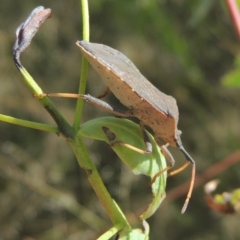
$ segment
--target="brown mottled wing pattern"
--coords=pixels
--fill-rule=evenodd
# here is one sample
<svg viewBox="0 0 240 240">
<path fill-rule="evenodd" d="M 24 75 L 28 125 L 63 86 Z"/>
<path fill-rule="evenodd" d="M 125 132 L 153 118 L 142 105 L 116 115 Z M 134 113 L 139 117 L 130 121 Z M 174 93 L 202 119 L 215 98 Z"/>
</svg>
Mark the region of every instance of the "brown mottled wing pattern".
<svg viewBox="0 0 240 240">
<path fill-rule="evenodd" d="M 84 54 L 88 53 L 95 57 L 96 59 L 108 68 L 124 81 L 130 88 L 134 89 L 136 93 L 154 107 L 165 114 L 174 118 L 178 121 L 178 109 L 174 98 L 163 93 L 154 86 L 143 76 L 130 59 L 128 59 L 125 55 L 118 51 L 105 45 L 87 42 L 85 41 L 79 41 L 78 44 L 85 50 Z"/>
</svg>

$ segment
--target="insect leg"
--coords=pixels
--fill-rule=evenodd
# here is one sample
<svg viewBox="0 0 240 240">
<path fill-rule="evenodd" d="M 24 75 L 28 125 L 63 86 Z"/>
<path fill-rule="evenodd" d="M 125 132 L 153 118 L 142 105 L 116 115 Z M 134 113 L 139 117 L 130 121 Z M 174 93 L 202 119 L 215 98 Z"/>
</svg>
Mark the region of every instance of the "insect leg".
<svg viewBox="0 0 240 240">
<path fill-rule="evenodd" d="M 105 90 L 105 92 L 97 97 L 98 98 L 100 99 L 104 97 L 109 94 L 110 90 L 108 86 Z"/>
<path fill-rule="evenodd" d="M 177 169 L 173 171 L 171 171 L 168 175 L 168 176 L 172 176 L 177 174 L 185 169 L 190 163 L 189 161 L 187 162 L 183 165 Z"/>
<path fill-rule="evenodd" d="M 143 139 L 146 146 L 146 148 L 145 152 L 148 153 L 152 153 L 152 144 L 149 138 L 144 126 L 142 122 L 140 122 L 140 126 L 142 133 Z"/>
<path fill-rule="evenodd" d="M 155 175 L 152 179 L 151 184 L 153 184 L 155 182 L 156 178 L 160 176 L 160 175 L 166 171 L 167 171 L 172 168 L 175 164 L 175 161 L 172 155 L 167 148 L 168 144 L 164 145 L 160 145 L 161 149 L 161 150 L 163 154 L 166 158 L 169 161 L 170 165 L 163 169 Z"/>
<path fill-rule="evenodd" d="M 74 98 L 79 98 L 84 100 L 84 101 L 101 109 L 108 112 L 120 117 L 128 117 L 132 116 L 131 112 L 129 111 L 123 111 L 116 109 L 104 101 L 88 94 L 81 94 L 63 93 L 46 93 L 48 94 L 44 94 L 34 95 L 34 97 L 42 98 L 43 97 L 55 97 Z"/>
<path fill-rule="evenodd" d="M 140 125 L 143 137 L 144 143 L 145 141 L 146 148 L 147 149 L 143 150 L 127 143 L 121 141 L 117 141 L 113 143 L 110 144 L 111 147 L 119 145 L 125 146 L 126 147 L 141 154 L 148 154 L 152 153 L 152 145 L 150 140 L 145 129 L 143 124 L 141 122 Z M 102 128 L 104 132 L 107 136 L 110 142 L 111 141 L 113 140 L 112 136 L 114 135 L 109 133 L 112 133 L 109 129 L 105 127 L 104 127 Z"/>
<path fill-rule="evenodd" d="M 167 176 L 171 176 L 176 174 L 182 171 L 191 163 L 192 163 L 192 168 L 191 179 L 189 188 L 186 199 L 182 208 L 181 212 L 182 214 L 185 212 L 192 194 L 193 189 L 194 185 L 195 177 L 195 162 L 182 146 L 178 148 L 183 152 L 183 153 L 188 161 L 181 167 L 174 171 L 168 174 L 170 175 Z M 154 176 L 151 183 L 155 183 L 154 182 L 158 176 L 160 176 L 163 172 L 167 171 L 174 166 L 175 162 L 174 158 L 168 150 L 167 147 L 167 145 L 162 145 L 161 148 L 162 152 L 167 159 L 170 163 L 170 166 L 169 166 L 165 168 Z"/>
</svg>

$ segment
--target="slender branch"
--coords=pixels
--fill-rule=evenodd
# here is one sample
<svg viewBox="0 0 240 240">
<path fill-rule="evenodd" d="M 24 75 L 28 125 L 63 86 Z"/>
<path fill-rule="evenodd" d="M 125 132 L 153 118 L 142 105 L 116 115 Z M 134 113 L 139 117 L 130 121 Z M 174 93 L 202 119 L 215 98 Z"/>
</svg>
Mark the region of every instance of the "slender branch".
<svg viewBox="0 0 240 240">
<path fill-rule="evenodd" d="M 65 137 L 70 138 L 74 138 L 75 133 L 74 132 L 72 128 L 61 114 L 50 100 L 50 99 L 45 97 L 43 98 L 38 98 L 38 99 L 41 104 L 49 113 L 53 118 L 57 124 L 60 131 Z M 23 76 L 25 83 L 30 90 L 34 95 L 39 95 L 43 93 L 42 89 L 40 87 L 24 67 L 21 67 L 19 70 Z"/>
<path fill-rule="evenodd" d="M 120 209 L 110 195 L 102 181 L 102 180 L 95 166 L 92 162 L 87 152 L 80 136 L 76 136 L 74 140 L 70 139 L 68 141 L 69 144 L 72 148 L 74 152 L 80 166 L 86 171 L 88 178 L 88 179 L 100 201 L 107 212 L 111 220 L 114 224 L 121 224 L 121 225 L 130 229 L 130 226 Z"/>
<path fill-rule="evenodd" d="M 9 116 L 1 114 L 0 115 L 0 121 L 1 121 L 17 125 L 25 127 L 27 127 L 43 131 L 51 132 L 55 133 L 59 133 L 59 131 L 58 127 L 45 124 L 38 123 L 30 121 L 19 119 Z"/>
<path fill-rule="evenodd" d="M 88 1 L 86 0 L 81 0 L 82 11 L 83 31 L 83 40 L 89 41 L 90 32 L 89 23 L 89 16 Z M 87 60 L 83 57 L 82 56 L 82 61 L 80 79 L 80 83 L 78 93 L 80 94 L 84 94 L 86 89 L 87 76 L 88 68 L 88 64 Z M 74 121 L 73 126 L 73 127 L 76 131 L 79 127 L 82 115 L 83 106 L 84 102 L 82 99 L 78 99 L 77 102 L 77 106 L 76 108 Z"/>
<path fill-rule="evenodd" d="M 86 171 L 89 180 L 95 192 L 110 218 L 114 225 L 121 226 L 121 228 L 132 229 L 118 206 L 112 198 L 104 185 L 96 168 L 92 162 L 80 137 L 76 134 L 80 123 L 82 112 L 83 102 L 82 100 L 78 101 L 76 112 L 75 114 L 74 127 L 71 127 L 50 100 L 46 97 L 39 97 L 38 100 L 42 105 L 51 115 L 59 127 L 59 131 L 63 134 L 69 144 L 72 148 L 76 156 L 80 166 L 82 168 Z M 14 60 L 17 67 L 23 76 L 26 85 L 35 96 L 40 96 L 43 92 L 42 90 L 23 66 L 20 61 L 20 54 L 29 46 L 32 39 L 42 22 L 37 21 L 43 18 L 38 14 L 43 13 L 45 17 L 49 17 L 49 9 L 46 13 L 43 7 L 37 7 L 30 15 L 24 23 L 20 25 L 17 41 L 14 46 L 13 51 Z M 89 40 L 89 27 L 88 4 L 88 0 L 82 0 L 83 28 L 83 36 L 84 40 Z M 81 78 L 79 90 L 80 93 L 84 93 L 86 88 L 87 68 L 87 61 L 83 58 L 82 65 Z M 42 125 L 37 125 L 27 121 L 19 120 L 15 120 L 15 124 L 19 123 L 28 126 L 43 128 L 47 129 L 47 127 Z"/>
<path fill-rule="evenodd" d="M 234 24 L 235 30 L 240 41 L 240 15 L 237 3 L 236 4 L 236 0 L 225 0 L 233 23 Z"/>
<path fill-rule="evenodd" d="M 131 229 L 129 224 L 121 210 L 112 198 L 105 186 L 95 166 L 91 160 L 84 145 L 80 136 L 76 135 L 74 139 L 68 139 L 69 144 L 73 150 L 80 166 L 82 168 L 86 171 L 89 181 L 95 192 L 97 196 L 107 213 L 114 225 L 121 226 L 121 230 L 123 228 Z M 89 19 L 88 0 L 81 0 L 82 7 L 83 25 L 83 39 L 89 42 Z M 80 79 L 79 93 L 81 94 L 85 93 L 87 74 L 87 68 L 88 64 L 86 59 L 84 57 L 82 60 L 81 76 Z M 83 100 L 78 100 L 77 105 L 73 127 L 76 132 L 79 127 L 82 113 L 83 104 Z"/>
<path fill-rule="evenodd" d="M 42 6 L 34 8 L 33 10 L 24 22 L 20 24 L 16 31 L 16 40 L 12 49 L 13 57 L 14 62 L 17 68 L 23 76 L 24 81 L 27 86 L 32 93 L 32 94 L 37 95 L 42 94 L 43 92 L 39 85 L 35 81 L 21 63 L 20 58 L 21 54 L 29 47 L 33 38 L 45 20 L 51 16 L 51 9 L 46 9 Z M 75 133 L 71 126 L 68 123 L 49 99 L 45 97 L 46 98 L 39 98 L 39 101 L 42 105 L 50 114 L 56 122 L 58 126 L 60 131 L 65 137 L 70 138 L 74 138 Z"/>
<path fill-rule="evenodd" d="M 96 239 L 99 240 L 103 240 L 110 239 L 112 237 L 121 230 L 123 226 L 121 225 L 123 224 L 117 224 L 115 225 L 102 235 L 98 238 Z"/>
</svg>

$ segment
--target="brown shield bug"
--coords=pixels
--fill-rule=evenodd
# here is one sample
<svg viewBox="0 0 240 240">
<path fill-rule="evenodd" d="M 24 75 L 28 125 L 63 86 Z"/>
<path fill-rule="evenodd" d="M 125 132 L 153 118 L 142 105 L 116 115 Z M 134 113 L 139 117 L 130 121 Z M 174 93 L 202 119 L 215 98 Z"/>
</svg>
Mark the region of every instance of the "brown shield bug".
<svg viewBox="0 0 240 240">
<path fill-rule="evenodd" d="M 194 182 L 195 174 L 195 162 L 183 147 L 180 136 L 181 132 L 177 128 L 179 114 L 176 100 L 171 96 L 164 94 L 154 86 L 143 76 L 132 62 L 123 54 L 116 50 L 105 45 L 87 42 L 85 41 L 78 41 L 77 44 L 83 54 L 92 66 L 99 74 L 110 90 L 120 101 L 124 105 L 130 109 L 125 115 L 136 117 L 141 121 L 141 125 L 149 126 L 153 131 L 155 139 L 160 145 L 165 156 L 170 162 L 170 166 L 165 169 L 156 175 L 155 178 L 165 171 L 174 166 L 175 161 L 171 153 L 167 150 L 166 146 L 161 143 L 158 139 L 163 139 L 168 144 L 181 150 L 189 162 L 182 167 L 171 174 L 181 171 L 190 163 L 192 163 L 192 177 L 188 195 L 182 210 L 182 214 L 186 209 L 187 205 L 190 198 Z M 116 110 L 112 109 L 114 114 L 116 114 Z M 122 112 L 118 115 L 122 116 Z"/>
<path fill-rule="evenodd" d="M 152 85 L 139 71 L 133 63 L 125 55 L 118 51 L 105 45 L 83 41 L 78 41 L 77 44 L 84 56 L 98 73 L 106 84 L 109 90 L 119 99 L 122 104 L 126 106 L 129 110 L 124 112 L 116 109 L 107 103 L 99 99 L 89 95 L 73 94 L 66 94 L 62 93 L 54 94 L 44 94 L 48 96 L 81 98 L 94 105 L 117 116 L 124 117 L 134 117 L 139 118 L 144 137 L 144 126 L 150 127 L 153 131 L 155 140 L 160 146 L 163 153 L 170 163 L 168 167 L 164 169 L 154 177 L 152 183 L 161 174 L 174 166 L 175 160 L 167 148 L 168 145 L 179 148 L 180 151 L 184 154 L 187 161 L 182 167 L 170 173 L 169 175 L 175 174 L 185 169 L 191 162 L 192 166 L 192 175 L 189 190 L 182 211 L 184 214 L 191 196 L 195 177 L 195 162 L 183 147 L 180 136 L 181 132 L 177 128 L 179 117 L 179 113 L 176 101 L 173 97 L 165 94 Z M 147 155 L 151 150 L 151 146 L 147 145 L 147 150 L 145 151 L 131 147 L 135 150 Z M 165 141 L 165 146 L 161 141 L 161 139 Z"/>
</svg>

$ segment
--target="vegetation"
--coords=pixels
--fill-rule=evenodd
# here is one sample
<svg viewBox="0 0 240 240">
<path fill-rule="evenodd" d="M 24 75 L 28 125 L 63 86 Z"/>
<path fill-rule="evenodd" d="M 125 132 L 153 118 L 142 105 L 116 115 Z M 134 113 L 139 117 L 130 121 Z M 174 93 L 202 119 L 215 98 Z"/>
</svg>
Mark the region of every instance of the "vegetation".
<svg viewBox="0 0 240 240">
<path fill-rule="evenodd" d="M 106 44 L 126 54 L 149 80 L 163 92 L 173 96 L 177 99 L 180 114 L 179 127 L 182 131 L 182 141 L 197 163 L 197 173 L 201 176 L 206 170 L 226 157 L 239 160 L 239 88 L 228 88 L 238 84 L 239 66 L 239 42 L 224 2 L 211 0 L 183 1 L 128 1 L 91 0 L 89 4 L 91 41 Z M 0 122 L 0 207 L 0 238 L 8 239 L 95 239 L 110 228 L 112 224 L 89 183 L 85 171 L 81 169 L 65 139 L 53 134 Z M 0 16 L 0 67 L 1 71 L 0 106 L 0 113 L 22 119 L 54 125 L 54 121 L 31 94 L 23 83 L 22 79 L 12 60 L 11 50 L 15 40 L 14 31 L 35 6 L 42 5 L 52 9 L 52 17 L 44 25 L 22 57 L 22 63 L 45 92 L 78 92 L 79 77 L 81 70 L 81 55 L 74 42 L 82 38 L 82 24 L 79 1 L 1 1 Z M 204 200 L 203 185 L 196 185 L 188 208 L 184 216 L 180 213 L 187 189 L 182 185 L 186 180 L 189 185 L 190 168 L 179 174 L 167 179 L 166 199 L 155 214 L 148 221 L 150 228 L 150 239 L 236 239 L 240 237 L 239 224 L 239 215 L 226 216 L 217 214 L 208 208 Z M 137 218 L 152 199 L 149 178 L 134 175 L 119 159 L 106 143 L 84 139 L 89 152 L 109 192 L 122 209 L 130 224 L 135 228 L 141 227 Z M 226 161 L 221 172 L 215 167 L 205 181 L 215 178 L 221 179 L 220 192 L 239 188 L 239 165 L 230 168 Z M 73 123 L 76 104 L 76 100 L 66 99 L 53 99 L 54 104 L 69 123 Z M 105 90 L 105 86 L 95 72 L 90 67 L 86 92 L 97 97 Z M 85 103 L 81 123 L 107 114 Z M 176 160 L 176 165 L 180 166 L 186 162 L 181 153 L 175 149 L 169 148 Z M 113 95 L 106 97 L 106 101 L 116 106 L 122 107 Z"/>
</svg>

